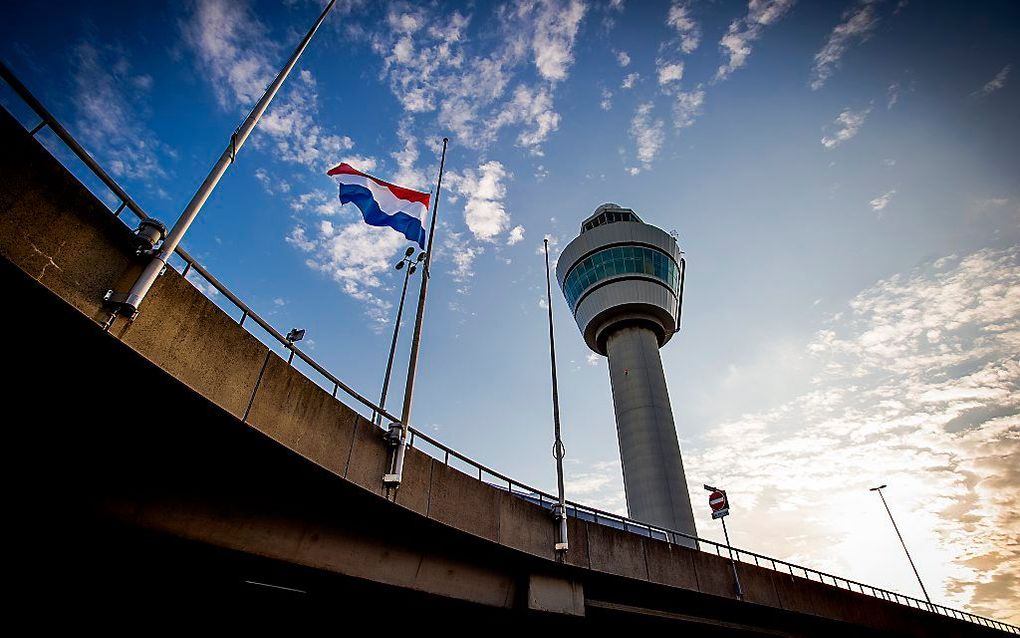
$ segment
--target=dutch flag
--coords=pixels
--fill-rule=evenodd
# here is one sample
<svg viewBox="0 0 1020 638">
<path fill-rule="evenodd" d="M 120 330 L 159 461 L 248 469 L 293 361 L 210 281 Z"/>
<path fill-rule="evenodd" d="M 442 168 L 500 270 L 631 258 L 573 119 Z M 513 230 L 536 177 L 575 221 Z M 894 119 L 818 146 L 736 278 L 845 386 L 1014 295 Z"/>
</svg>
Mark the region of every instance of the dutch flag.
<svg viewBox="0 0 1020 638">
<path fill-rule="evenodd" d="M 424 250 L 425 234 L 423 223 L 430 201 L 430 194 L 401 187 L 381 180 L 360 171 L 346 163 L 342 163 L 326 173 L 335 178 L 339 186 L 339 198 L 342 204 L 353 202 L 360 210 L 366 223 L 375 226 L 388 226 L 402 233 L 408 240 L 416 242 Z"/>
</svg>

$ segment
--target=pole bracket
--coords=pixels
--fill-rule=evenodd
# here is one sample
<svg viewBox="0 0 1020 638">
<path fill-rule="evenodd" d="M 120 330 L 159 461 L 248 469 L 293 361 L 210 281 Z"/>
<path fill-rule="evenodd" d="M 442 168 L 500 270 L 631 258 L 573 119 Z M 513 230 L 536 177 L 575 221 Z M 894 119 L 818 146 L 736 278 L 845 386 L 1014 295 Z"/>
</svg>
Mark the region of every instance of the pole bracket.
<svg viewBox="0 0 1020 638">
<path fill-rule="evenodd" d="M 402 433 L 403 425 L 397 422 L 392 422 L 389 427 L 384 436 L 386 442 L 389 447 L 394 448 L 398 447 L 402 442 L 403 437 Z"/>
</svg>

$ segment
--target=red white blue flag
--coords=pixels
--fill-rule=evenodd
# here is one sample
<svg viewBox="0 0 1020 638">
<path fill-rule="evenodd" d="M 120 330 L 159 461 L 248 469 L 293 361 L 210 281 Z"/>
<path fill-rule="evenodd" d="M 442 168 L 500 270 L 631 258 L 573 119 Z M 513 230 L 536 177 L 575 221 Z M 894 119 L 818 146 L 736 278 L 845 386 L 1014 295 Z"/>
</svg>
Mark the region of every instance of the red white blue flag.
<svg viewBox="0 0 1020 638">
<path fill-rule="evenodd" d="M 339 198 L 342 204 L 353 202 L 360 210 L 366 223 L 375 226 L 388 226 L 402 233 L 408 240 L 416 242 L 424 250 L 425 234 L 423 224 L 430 201 L 430 194 L 409 189 L 389 183 L 359 171 L 346 163 L 342 163 L 326 173 L 335 178 L 339 186 Z"/>
</svg>

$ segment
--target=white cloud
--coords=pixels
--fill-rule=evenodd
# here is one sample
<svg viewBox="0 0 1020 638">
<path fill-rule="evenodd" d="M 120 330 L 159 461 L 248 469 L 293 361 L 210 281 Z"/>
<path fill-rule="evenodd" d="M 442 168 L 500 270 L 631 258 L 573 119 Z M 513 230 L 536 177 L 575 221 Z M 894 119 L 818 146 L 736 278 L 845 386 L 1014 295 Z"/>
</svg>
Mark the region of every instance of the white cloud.
<svg viewBox="0 0 1020 638">
<path fill-rule="evenodd" d="M 679 58 L 695 50 L 700 42 L 700 28 L 691 16 L 689 4 L 686 0 L 674 0 L 668 11 L 666 23 L 676 34 L 676 38 L 669 38 L 660 45 L 660 57 L 656 59 L 656 69 L 657 81 L 663 93 L 672 94 L 677 90 L 676 85 L 683 79 L 685 68 L 685 62 Z"/>
<path fill-rule="evenodd" d="M 516 244 L 523 240 L 525 231 L 525 227 L 519 225 L 511 229 L 510 233 L 507 240 L 507 245 L 511 246 Z"/>
<path fill-rule="evenodd" d="M 73 66 L 73 99 L 76 117 L 75 128 L 89 149 L 114 176 L 140 180 L 158 192 L 161 188 L 157 185 L 168 176 L 163 162 L 176 155 L 142 124 L 141 114 L 148 108 L 142 97 L 148 88 L 138 88 L 138 76 L 132 75 L 130 62 L 113 48 L 98 48 L 88 43 L 83 42 L 74 47 Z"/>
<path fill-rule="evenodd" d="M 623 80 L 621 84 L 621 89 L 632 89 L 636 81 L 640 78 L 640 74 L 635 72 L 627 75 Z"/>
<path fill-rule="evenodd" d="M 900 94 L 900 87 L 899 83 L 895 82 L 890 84 L 887 90 L 887 109 L 890 109 L 898 103 Z"/>
<path fill-rule="evenodd" d="M 733 543 L 918 597 L 917 584 L 904 562 L 880 501 L 868 488 L 884 482 L 901 531 L 934 600 L 1016 623 L 1020 618 L 1015 602 L 1020 596 L 1020 526 L 1015 512 L 1020 511 L 1020 274 L 1020 246 L 1004 250 L 983 250 L 963 258 L 947 257 L 877 283 L 860 293 L 801 349 L 789 364 L 773 357 L 744 381 L 749 388 L 797 373 L 790 365 L 806 367 L 813 378 L 807 390 L 734 418 L 711 424 L 702 442 L 684 447 L 691 492 L 700 496 L 701 478 L 724 477 L 732 502 L 740 507 L 742 524 L 731 529 Z M 701 533 L 715 536 L 717 528 L 699 512 Z"/>
<path fill-rule="evenodd" d="M 277 192 L 285 194 L 290 192 L 291 188 L 290 184 L 285 180 L 272 175 L 266 170 L 260 167 L 255 171 L 254 175 L 261 185 L 267 194 L 272 195 Z"/>
<path fill-rule="evenodd" d="M 548 241 L 548 251 L 553 264 L 554 265 L 560 251 L 560 240 L 558 236 L 550 234 L 544 235 L 542 243 L 537 244 L 535 253 L 544 256 L 545 254 L 545 241 Z"/>
<path fill-rule="evenodd" d="M 870 205 L 873 211 L 878 212 L 884 211 L 897 191 L 893 189 L 870 201 Z"/>
<path fill-rule="evenodd" d="M 626 500 L 622 486 L 622 472 L 619 460 L 613 461 L 603 461 L 587 464 L 581 462 L 571 463 L 565 468 L 564 485 L 567 498 L 606 511 L 627 516 Z"/>
<path fill-rule="evenodd" d="M 336 190 L 331 191 L 316 189 L 291 198 L 289 208 L 295 212 L 309 212 L 319 216 L 328 217 L 340 216 L 347 220 L 356 218 L 360 219 L 361 215 L 354 206 L 345 207 L 340 203 Z"/>
<path fill-rule="evenodd" d="M 453 276 L 455 282 L 462 284 L 468 283 L 474 275 L 473 265 L 476 258 L 484 252 L 484 248 L 479 246 L 471 246 L 462 241 L 459 234 L 451 232 L 448 236 L 451 241 L 446 245 L 452 254 L 452 260 L 454 268 L 450 272 Z M 463 286 L 457 290 L 463 294 L 467 292 L 467 288 Z"/>
<path fill-rule="evenodd" d="M 472 55 L 473 43 L 468 40 L 467 29 L 470 18 L 457 11 L 444 15 L 435 6 L 396 4 L 390 6 L 384 28 L 370 36 L 373 48 L 384 60 L 383 74 L 395 96 L 408 113 L 435 112 L 439 124 L 451 131 L 459 144 L 473 148 L 488 147 L 504 127 L 518 127 L 517 143 L 535 154 L 541 154 L 541 145 L 558 126 L 560 118 L 553 105 L 554 86 L 566 79 L 573 60 L 573 47 L 586 7 L 578 0 L 530 0 L 495 8 L 491 28 L 486 29 L 486 52 L 480 55 Z M 514 79 L 529 59 L 535 64 L 540 80 L 536 83 Z M 512 84 L 515 90 L 508 94 L 507 90 Z"/>
<path fill-rule="evenodd" d="M 567 0 L 563 3 L 552 0 L 540 0 L 536 2 L 518 4 L 518 11 L 526 13 L 530 10 L 524 7 L 533 7 L 535 14 L 532 48 L 536 68 L 544 79 L 552 81 L 561 81 L 566 79 L 567 71 L 573 60 L 572 48 L 582 19 L 586 11 L 586 6 L 579 0 Z"/>
<path fill-rule="evenodd" d="M 223 0 L 200 0 L 194 4 L 194 11 L 181 25 L 184 42 L 194 54 L 201 76 L 207 80 L 222 108 L 243 113 L 259 99 L 277 73 L 273 61 L 283 56 L 280 46 L 267 38 L 267 29 L 253 14 L 246 3 Z M 305 68 L 290 78 L 263 117 L 255 131 L 254 144 L 262 148 L 268 140 L 270 154 L 278 159 L 299 164 L 318 172 L 336 163 L 342 153 L 350 150 L 354 144 L 350 137 L 328 132 L 319 125 L 317 85 L 313 74 Z"/>
<path fill-rule="evenodd" d="M 285 239 L 288 242 L 304 252 L 310 252 L 315 249 L 316 245 L 314 241 L 309 240 L 306 234 L 305 228 L 301 226 L 297 226 L 292 229 L 290 233 Z"/>
<path fill-rule="evenodd" d="M 667 63 L 661 60 L 657 62 L 657 73 L 659 85 L 664 86 L 673 82 L 677 82 L 682 79 L 684 71 L 684 62 Z"/>
<path fill-rule="evenodd" d="M 514 92 L 512 100 L 504 105 L 503 109 L 489 125 L 489 134 L 493 135 L 501 128 L 509 124 L 523 124 L 531 127 L 522 129 L 517 139 L 518 145 L 530 149 L 533 155 L 542 155 L 541 146 L 551 132 L 555 131 L 559 126 L 560 116 L 553 109 L 552 93 L 546 88 L 534 89 L 526 85 L 519 85 Z"/>
<path fill-rule="evenodd" d="M 376 171 L 378 166 L 378 162 L 375 158 L 371 157 L 354 154 L 344 154 L 339 156 L 335 161 L 337 163 L 346 163 L 362 171 L 371 173 Z"/>
<path fill-rule="evenodd" d="M 989 95 L 1001 89 L 1005 86 L 1011 69 L 1011 65 L 1007 64 L 989 81 L 980 89 L 972 94 L 973 97 L 981 98 Z"/>
<path fill-rule="evenodd" d="M 599 355 L 593 353 L 589 353 L 586 358 L 586 363 L 590 366 L 598 366 L 600 359 Z"/>
<path fill-rule="evenodd" d="M 467 169 L 460 173 L 451 171 L 449 177 L 451 191 L 466 198 L 464 209 L 465 222 L 475 239 L 483 241 L 494 242 L 501 233 L 509 227 L 510 217 L 505 208 L 506 186 L 504 182 L 510 176 L 503 164 L 497 161 L 489 161 L 480 165 L 477 169 Z"/>
<path fill-rule="evenodd" d="M 601 109 L 607 111 L 611 110 L 612 106 L 612 101 L 613 93 L 607 89 L 603 89 L 601 93 L 601 97 L 600 106 Z"/>
<path fill-rule="evenodd" d="M 856 6 L 844 12 L 841 22 L 835 26 L 826 43 L 815 55 L 810 85 L 812 90 L 819 90 L 839 66 L 840 60 L 850 47 L 857 43 L 866 41 L 880 20 L 875 13 L 875 0 L 859 0 Z"/>
<path fill-rule="evenodd" d="M 398 165 L 398 170 L 392 177 L 393 182 L 405 187 L 424 191 L 430 187 L 429 179 L 424 171 L 416 166 L 419 156 L 417 138 L 411 133 L 409 120 L 401 120 L 398 130 L 398 136 L 403 144 L 402 150 L 394 152 L 391 155 Z"/>
<path fill-rule="evenodd" d="M 727 31 L 720 41 L 720 47 L 727 59 L 717 70 L 715 77 L 717 81 L 724 80 L 734 71 L 744 66 L 752 50 L 751 45 L 763 35 L 764 29 L 781 19 L 794 4 L 796 0 L 749 0 L 747 15 L 730 23 Z"/>
<path fill-rule="evenodd" d="M 384 60 L 384 76 L 390 79 L 392 92 L 406 110 L 415 114 L 436 109 L 438 84 L 451 73 L 465 66 L 465 58 L 461 45 L 469 19 L 457 11 L 441 17 L 429 13 L 426 7 L 396 4 L 389 6 L 385 21 L 386 30 L 372 36 L 372 47 Z"/>
<path fill-rule="evenodd" d="M 620 67 L 627 67 L 631 63 L 631 59 L 629 55 L 626 51 L 617 51 L 616 53 L 617 61 Z"/>
<path fill-rule="evenodd" d="M 677 33 L 680 39 L 680 48 L 683 53 L 688 54 L 692 52 L 699 46 L 701 38 L 701 31 L 699 25 L 691 16 L 690 3 L 686 0 L 674 0 L 671 4 L 667 16 L 667 25 L 673 28 Z"/>
<path fill-rule="evenodd" d="M 834 148 L 854 137 L 858 133 L 871 109 L 871 106 L 866 109 L 855 111 L 848 108 L 841 112 L 829 128 L 832 132 L 824 135 L 821 139 L 822 145 L 829 149 Z"/>
<path fill-rule="evenodd" d="M 677 129 L 682 129 L 693 125 L 694 121 L 701 113 L 705 97 L 705 91 L 699 87 L 692 91 L 682 91 L 677 94 L 673 109 L 674 120 L 674 124 Z"/>
<path fill-rule="evenodd" d="M 265 135 L 271 140 L 271 155 L 280 160 L 299 164 L 317 172 L 322 172 L 339 162 L 342 154 L 350 150 L 354 144 L 350 137 L 327 133 L 318 123 L 318 94 L 313 80 L 309 79 L 310 75 L 301 74 L 296 81 L 290 83 L 282 99 L 271 106 L 260 121 L 255 139 L 259 143 Z"/>
<path fill-rule="evenodd" d="M 631 123 L 630 132 L 635 141 L 637 158 L 644 169 L 648 170 L 661 149 L 663 142 L 663 120 L 653 120 L 651 113 L 653 105 L 650 101 L 639 105 Z"/>
<path fill-rule="evenodd" d="M 391 270 L 396 256 L 407 245 L 407 240 L 400 234 L 387 227 L 370 226 L 359 219 L 337 225 L 326 219 L 313 228 L 314 235 L 309 236 L 309 229 L 299 224 L 293 228 L 286 241 L 307 254 L 306 266 L 326 275 L 339 284 L 343 292 L 362 303 L 371 322 L 372 330 L 381 330 L 390 320 L 389 314 L 392 304 L 379 296 L 384 286 L 383 275 Z"/>
<path fill-rule="evenodd" d="M 193 15 L 182 24 L 184 40 L 197 57 L 203 77 L 207 78 L 221 107 L 231 108 L 237 105 L 250 106 L 256 102 L 275 75 L 263 52 L 278 53 L 278 47 L 267 40 L 266 28 L 252 16 L 246 4 L 219 0 L 201 0 L 195 3 Z"/>
<path fill-rule="evenodd" d="M 195 269 L 190 269 L 185 278 L 189 282 L 204 295 L 209 298 L 214 298 L 220 294 L 218 290 L 198 273 Z"/>
</svg>

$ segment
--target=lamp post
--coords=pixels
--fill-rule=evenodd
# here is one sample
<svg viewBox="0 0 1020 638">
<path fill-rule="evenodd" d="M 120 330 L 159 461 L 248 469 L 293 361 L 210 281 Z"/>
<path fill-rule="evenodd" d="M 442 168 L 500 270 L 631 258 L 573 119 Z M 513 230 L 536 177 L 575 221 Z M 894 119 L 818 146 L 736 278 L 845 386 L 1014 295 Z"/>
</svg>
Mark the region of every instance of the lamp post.
<svg viewBox="0 0 1020 638">
<path fill-rule="evenodd" d="M 416 259 L 412 259 L 415 249 L 409 246 L 400 261 L 395 264 L 394 268 L 398 270 L 405 269 L 405 276 L 388 357 L 379 404 L 380 409 L 385 409 L 385 405 L 399 331 L 404 304 L 409 278 L 417 269 L 417 264 L 425 258 L 425 252 L 419 252 Z M 374 418 L 375 424 L 381 426 L 382 415 L 377 411 Z"/>
<path fill-rule="evenodd" d="M 904 540 L 897 526 L 890 509 L 885 499 L 882 490 L 888 486 L 884 484 L 870 489 L 869 491 L 878 492 L 880 497 L 894 528 L 917 579 L 923 593 L 930 606 L 931 600 L 924 586 L 920 576 L 905 544 Z"/>
</svg>

